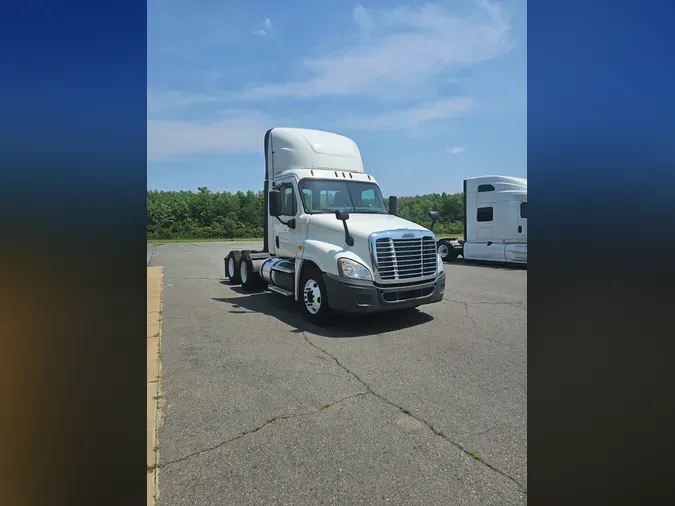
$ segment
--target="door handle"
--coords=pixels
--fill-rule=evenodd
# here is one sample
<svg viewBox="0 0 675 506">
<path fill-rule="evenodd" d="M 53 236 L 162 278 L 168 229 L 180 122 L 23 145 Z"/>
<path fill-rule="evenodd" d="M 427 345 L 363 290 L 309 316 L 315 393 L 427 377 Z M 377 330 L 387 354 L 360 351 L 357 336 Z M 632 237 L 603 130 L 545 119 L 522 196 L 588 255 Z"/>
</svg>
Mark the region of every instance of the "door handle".
<svg viewBox="0 0 675 506">
<path fill-rule="evenodd" d="M 279 236 L 276 236 L 275 241 L 276 247 L 279 248 Z"/>
<path fill-rule="evenodd" d="M 518 228 L 518 233 L 522 233 L 522 226 L 519 225 Z"/>
</svg>

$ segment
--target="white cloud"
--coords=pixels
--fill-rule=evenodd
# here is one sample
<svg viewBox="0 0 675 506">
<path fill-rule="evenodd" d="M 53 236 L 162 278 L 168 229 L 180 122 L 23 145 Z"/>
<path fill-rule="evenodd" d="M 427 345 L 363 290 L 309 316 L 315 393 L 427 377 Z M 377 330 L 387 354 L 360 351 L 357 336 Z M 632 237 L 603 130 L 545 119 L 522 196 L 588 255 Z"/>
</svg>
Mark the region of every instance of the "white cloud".
<svg viewBox="0 0 675 506">
<path fill-rule="evenodd" d="M 267 35 L 269 30 L 272 26 L 271 18 L 267 17 L 266 17 L 262 23 L 263 29 L 258 29 L 254 30 L 253 29 L 251 33 L 254 35 L 261 36 L 265 36 Z"/>
<path fill-rule="evenodd" d="M 453 154 L 457 154 L 462 153 L 466 151 L 466 148 L 462 146 L 453 146 L 447 150 L 448 153 Z"/>
<path fill-rule="evenodd" d="M 147 127 L 148 161 L 158 161 L 167 159 L 177 155 L 203 153 L 247 153 L 261 151 L 264 135 L 273 123 L 260 112 L 256 111 L 238 111 L 230 113 L 227 118 L 215 122 L 171 121 L 149 120 Z"/>
<path fill-rule="evenodd" d="M 240 98 L 265 99 L 274 96 L 300 98 L 333 95 L 380 95 L 382 91 L 407 96 L 451 71 L 498 57 L 510 49 L 510 25 L 499 6 L 484 0 L 476 0 L 480 8 L 476 15 L 468 16 L 451 15 L 438 5 L 425 5 L 415 9 L 404 7 L 386 10 L 369 10 L 358 4 L 352 13 L 359 27 L 374 32 L 367 42 L 332 55 L 304 61 L 304 67 L 309 74 L 306 79 L 291 82 L 258 86 L 240 94 Z"/>
<path fill-rule="evenodd" d="M 415 129 L 431 122 L 460 116 L 474 105 L 474 100 L 469 97 L 452 97 L 426 103 L 418 106 L 382 114 L 357 116 L 352 116 L 338 123 L 341 127 L 353 129 L 396 130 Z"/>
<path fill-rule="evenodd" d="M 353 11 L 353 15 L 354 19 L 357 24 L 364 32 L 369 33 L 373 30 L 373 24 L 371 20 L 367 9 L 366 9 L 360 4 L 355 7 Z"/>
</svg>

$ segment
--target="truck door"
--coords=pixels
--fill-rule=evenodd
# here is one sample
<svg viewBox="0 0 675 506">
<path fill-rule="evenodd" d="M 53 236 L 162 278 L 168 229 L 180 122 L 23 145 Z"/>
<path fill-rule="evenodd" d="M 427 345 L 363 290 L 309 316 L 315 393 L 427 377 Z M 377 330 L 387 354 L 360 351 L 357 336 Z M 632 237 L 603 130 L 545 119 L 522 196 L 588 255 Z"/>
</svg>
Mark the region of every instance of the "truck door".
<svg viewBox="0 0 675 506">
<path fill-rule="evenodd" d="M 293 258 L 302 253 L 300 248 L 304 240 L 302 232 L 305 228 L 298 222 L 299 210 L 299 205 L 297 195 L 297 190 L 293 181 L 288 181 L 275 186 L 281 192 L 282 208 L 282 215 L 278 217 L 284 222 L 287 223 L 291 220 L 295 219 L 295 228 L 291 228 L 286 224 L 281 223 L 278 219 L 274 218 L 273 224 L 274 236 L 274 251 L 278 257 Z"/>
<path fill-rule="evenodd" d="M 494 220 L 494 206 L 485 206 L 476 208 L 476 242 L 483 242 L 492 241 L 494 234 L 493 230 Z"/>
<path fill-rule="evenodd" d="M 517 231 L 518 240 L 527 241 L 527 201 L 525 201 L 520 203 L 520 206 L 517 223 L 518 224 Z"/>
</svg>

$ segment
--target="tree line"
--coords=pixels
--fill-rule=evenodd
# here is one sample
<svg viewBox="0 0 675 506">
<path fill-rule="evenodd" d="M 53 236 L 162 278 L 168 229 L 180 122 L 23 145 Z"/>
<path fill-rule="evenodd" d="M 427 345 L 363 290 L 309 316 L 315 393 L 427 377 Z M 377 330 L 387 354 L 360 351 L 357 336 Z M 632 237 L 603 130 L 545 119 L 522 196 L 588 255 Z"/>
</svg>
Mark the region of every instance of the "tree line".
<svg viewBox="0 0 675 506">
<path fill-rule="evenodd" d="M 200 187 L 197 192 L 187 191 L 167 191 L 147 190 L 147 239 L 208 239 L 257 238 L 263 236 L 263 192 L 213 192 L 205 187 Z M 428 211 L 439 211 L 440 217 L 433 231 L 438 234 L 461 234 L 463 230 L 463 194 L 434 193 L 418 196 L 398 197 L 398 216 L 426 227 L 430 225 Z M 388 207 L 388 199 L 384 199 Z"/>
</svg>

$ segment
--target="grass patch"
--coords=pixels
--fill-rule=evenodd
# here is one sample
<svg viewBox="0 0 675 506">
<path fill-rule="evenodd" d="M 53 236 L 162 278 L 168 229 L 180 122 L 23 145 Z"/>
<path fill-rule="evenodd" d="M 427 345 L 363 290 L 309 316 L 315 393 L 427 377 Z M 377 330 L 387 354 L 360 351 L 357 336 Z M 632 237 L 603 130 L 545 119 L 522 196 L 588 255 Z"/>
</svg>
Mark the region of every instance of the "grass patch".
<svg viewBox="0 0 675 506">
<path fill-rule="evenodd" d="M 328 403 L 324 405 L 322 409 L 326 409 L 329 408 L 334 404 L 332 403 Z"/>
<path fill-rule="evenodd" d="M 484 463 L 480 455 L 474 453 L 469 451 L 470 452 L 468 452 L 471 457 L 478 462 Z"/>
<path fill-rule="evenodd" d="M 401 409 L 401 410 L 404 414 L 409 415 L 409 410 L 404 408 Z"/>
<path fill-rule="evenodd" d="M 272 417 L 267 420 L 267 423 L 272 423 L 278 418 L 276 417 Z"/>
</svg>

